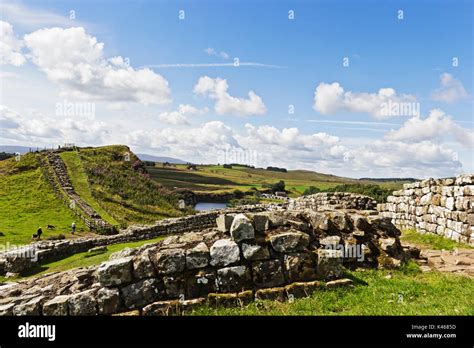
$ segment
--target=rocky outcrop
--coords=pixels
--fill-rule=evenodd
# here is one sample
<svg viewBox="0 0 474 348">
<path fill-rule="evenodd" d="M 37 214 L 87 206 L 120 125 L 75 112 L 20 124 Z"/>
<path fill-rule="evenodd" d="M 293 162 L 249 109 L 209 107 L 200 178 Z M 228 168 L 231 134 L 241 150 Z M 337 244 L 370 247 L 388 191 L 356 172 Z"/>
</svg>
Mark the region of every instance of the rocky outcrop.
<svg viewBox="0 0 474 348">
<path fill-rule="evenodd" d="M 247 303 L 255 299 L 289 300 L 309 294 L 322 288 L 348 285 L 349 280 L 341 280 L 345 267 L 396 267 L 402 263 L 405 257 L 398 237 L 400 233 L 388 219 L 352 211 L 336 211 L 319 212 L 301 209 L 300 210 L 247 212 L 242 215 L 232 212 L 228 213 L 232 220 L 229 231 L 213 227 L 169 237 L 159 242 L 117 253 L 99 266 L 52 274 L 0 287 L 0 315 L 107 315 L 137 310 L 140 315 L 161 315 L 185 312 L 206 302 L 212 305 L 231 305 Z M 230 231 L 247 231 L 242 234 Z"/>
<path fill-rule="evenodd" d="M 392 222 L 400 228 L 406 229 L 410 228 L 422 233 L 434 233 L 460 242 L 474 244 L 474 174 L 459 176 L 455 178 L 435 179 L 429 179 L 414 183 L 404 184 L 403 189 L 395 192 L 387 198 L 387 203 L 379 204 L 377 208 L 382 216 L 390 218 Z"/>
</svg>

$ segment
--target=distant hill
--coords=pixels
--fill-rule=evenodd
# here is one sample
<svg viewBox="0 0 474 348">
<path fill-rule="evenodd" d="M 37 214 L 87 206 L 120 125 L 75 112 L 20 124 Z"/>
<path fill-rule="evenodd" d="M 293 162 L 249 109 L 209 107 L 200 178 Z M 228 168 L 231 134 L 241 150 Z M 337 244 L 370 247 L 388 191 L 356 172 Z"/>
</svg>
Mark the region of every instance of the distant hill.
<svg viewBox="0 0 474 348">
<path fill-rule="evenodd" d="M 0 145 L 0 152 L 13 153 L 17 153 L 23 154 L 29 152 L 31 148 L 31 150 L 36 150 L 36 147 L 19 146 L 9 145 Z M 40 148 L 38 149 L 43 149 L 41 148 Z"/>
<path fill-rule="evenodd" d="M 185 164 L 189 162 L 185 161 L 184 161 L 180 159 L 169 157 L 161 156 L 157 156 L 146 154 L 137 154 L 137 156 L 140 160 L 144 161 L 163 162 L 167 162 L 175 164 Z"/>
</svg>

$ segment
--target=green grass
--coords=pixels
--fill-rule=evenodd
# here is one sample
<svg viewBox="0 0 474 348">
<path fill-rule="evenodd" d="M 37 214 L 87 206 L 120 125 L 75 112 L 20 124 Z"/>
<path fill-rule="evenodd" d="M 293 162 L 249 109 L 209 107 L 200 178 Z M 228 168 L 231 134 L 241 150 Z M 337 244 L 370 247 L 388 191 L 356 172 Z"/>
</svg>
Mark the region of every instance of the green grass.
<svg viewBox="0 0 474 348">
<path fill-rule="evenodd" d="M 417 265 L 411 262 L 396 271 L 370 270 L 349 272 L 348 275 L 358 283 L 355 288 L 342 288 L 317 291 L 307 298 L 298 299 L 291 303 L 281 303 L 274 301 L 257 301 L 241 308 L 213 308 L 206 306 L 197 309 L 193 315 L 273 315 L 398 315 L 474 315 L 474 300 L 472 296 L 474 292 L 474 282 L 470 278 L 436 272 L 421 273 Z M 392 274 L 390 279 L 385 278 L 388 274 Z"/>
<path fill-rule="evenodd" d="M 431 249 L 440 250 L 452 250 L 456 248 L 463 248 L 472 249 L 473 247 L 463 243 L 459 243 L 453 240 L 437 235 L 433 233 L 426 233 L 422 234 L 413 229 L 409 230 L 404 230 L 401 236 L 401 240 L 406 242 L 415 244 L 426 247 Z"/>
<path fill-rule="evenodd" d="M 147 169 L 154 180 L 166 187 L 171 187 L 184 188 L 200 192 L 211 192 L 218 193 L 231 192 L 237 189 L 243 191 L 247 191 L 252 188 L 263 189 L 263 185 L 273 183 L 281 180 L 285 181 L 286 189 L 291 197 L 296 197 L 301 195 L 305 190 L 311 186 L 315 186 L 322 190 L 330 189 L 338 185 L 348 183 L 377 184 L 394 190 L 402 187 L 402 182 L 392 182 L 382 183 L 367 181 L 363 181 L 303 170 L 296 170 L 285 172 L 287 173 L 237 166 L 235 166 L 231 169 L 215 165 L 198 165 L 198 171 L 191 171 L 186 169 L 186 165 L 178 165 L 174 168 L 167 167 L 163 168 L 161 164 L 157 163 L 155 167 L 147 167 Z"/>
<path fill-rule="evenodd" d="M 7 279 L 3 277 L 0 277 L 0 281 L 8 281 L 24 279 L 30 277 L 42 275 L 47 273 L 64 271 L 80 267 L 88 267 L 93 265 L 97 265 L 105 261 L 107 261 L 112 253 L 128 248 L 132 248 L 141 246 L 145 244 L 159 241 L 165 238 L 165 236 L 161 236 L 153 239 L 117 244 L 107 246 L 107 251 L 100 253 L 92 253 L 86 252 L 78 253 L 60 260 L 41 264 L 36 267 L 23 277 L 11 278 Z"/>
<path fill-rule="evenodd" d="M 137 223 L 142 224 L 152 223 L 163 218 L 180 216 L 184 214 L 177 207 L 178 198 L 172 191 L 165 188 L 150 179 L 142 164 L 134 154 L 125 146 L 114 145 L 95 148 L 80 149 L 79 154 L 83 169 L 87 177 L 92 197 L 100 204 L 101 208 L 121 224 L 128 225 Z M 130 161 L 124 159 L 127 152 L 130 156 Z"/>
<path fill-rule="evenodd" d="M 87 177 L 82 166 L 81 159 L 76 151 L 68 151 L 60 154 L 61 158 L 65 162 L 67 169 L 69 175 L 73 186 L 76 192 L 80 195 L 82 199 L 90 205 L 95 211 L 99 213 L 104 220 L 113 225 L 118 225 L 119 223 L 102 208 L 92 195 L 89 185 Z"/>
<path fill-rule="evenodd" d="M 60 234 L 69 234 L 72 221 L 76 221 L 77 230 L 82 232 L 85 228 L 82 222 L 77 220 L 68 208 L 57 198 L 49 184 L 44 178 L 33 154 L 26 154 L 17 162 L 14 158 L 0 161 L 0 231 L 5 235 L 0 237 L 0 243 L 5 246 L 7 242 L 17 245 L 25 244 L 32 241 L 32 236 L 41 225 L 43 232 L 43 239 L 47 237 Z M 53 231 L 46 230 L 48 224 L 53 225 L 57 228 Z"/>
</svg>

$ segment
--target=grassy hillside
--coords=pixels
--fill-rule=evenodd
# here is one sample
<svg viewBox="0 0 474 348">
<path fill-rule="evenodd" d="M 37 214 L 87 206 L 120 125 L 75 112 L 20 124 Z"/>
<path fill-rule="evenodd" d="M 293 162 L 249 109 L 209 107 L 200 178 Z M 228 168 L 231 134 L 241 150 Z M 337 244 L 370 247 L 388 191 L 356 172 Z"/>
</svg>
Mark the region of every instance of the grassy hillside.
<svg viewBox="0 0 474 348">
<path fill-rule="evenodd" d="M 159 162 L 153 167 L 147 167 L 147 169 L 154 180 L 167 187 L 187 188 L 194 191 L 222 193 L 237 190 L 246 191 L 252 188 L 262 189 L 264 184 L 274 183 L 280 180 L 284 181 L 286 185 L 286 190 L 290 192 L 290 196 L 299 196 L 312 185 L 322 190 L 329 189 L 341 184 L 353 183 L 374 184 L 372 181 L 363 181 L 319 173 L 310 171 L 298 170 L 283 172 L 271 171 L 263 169 L 258 169 L 241 166 L 234 166 L 230 169 L 215 165 L 199 165 L 197 171 L 188 170 L 186 165 L 176 165 L 176 167 L 164 167 Z M 401 187 L 403 182 L 385 182 L 379 183 L 381 187 L 389 188 L 393 190 Z"/>
<path fill-rule="evenodd" d="M 70 224 L 76 219 L 69 209 L 57 198 L 49 184 L 44 178 L 35 158 L 35 154 L 30 153 L 22 156 L 20 162 L 12 158 L 0 162 L 0 230 L 3 234 L 0 238 L 0 243 L 23 244 L 30 242 L 33 234 L 40 225 L 44 231 L 43 238 L 60 234 L 70 234 Z M 76 221 L 78 233 L 86 228 L 80 221 Z M 48 223 L 57 227 L 54 231 L 46 230 Z"/>
<path fill-rule="evenodd" d="M 142 163 L 126 146 L 117 145 L 94 148 L 80 149 L 78 153 L 64 152 L 62 156 L 71 168 L 79 168 L 79 174 L 75 174 L 74 179 L 79 185 L 80 195 L 93 206 L 98 206 L 98 211 L 104 213 L 104 218 L 126 225 L 134 223 L 147 224 L 163 218 L 181 216 L 182 212 L 177 209 L 177 198 L 174 193 L 151 180 Z M 127 152 L 130 156 L 129 160 L 124 160 Z"/>
</svg>

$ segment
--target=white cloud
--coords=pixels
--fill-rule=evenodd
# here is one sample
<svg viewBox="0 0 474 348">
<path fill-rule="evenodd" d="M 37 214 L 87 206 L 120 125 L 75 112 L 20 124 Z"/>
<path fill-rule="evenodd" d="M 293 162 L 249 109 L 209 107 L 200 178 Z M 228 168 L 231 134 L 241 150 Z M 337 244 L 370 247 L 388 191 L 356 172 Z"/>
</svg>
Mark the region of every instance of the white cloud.
<svg viewBox="0 0 474 348">
<path fill-rule="evenodd" d="M 27 61 L 21 51 L 23 44 L 22 40 L 18 39 L 14 33 L 13 26 L 9 23 L 4 21 L 0 21 L 0 65 L 8 64 L 16 66 L 21 66 Z"/>
<path fill-rule="evenodd" d="M 462 163 L 457 158 L 457 152 L 442 144 L 435 144 L 430 141 L 415 142 L 376 140 L 370 144 L 348 151 L 348 156 L 349 160 L 347 165 L 351 166 L 351 171 L 365 173 L 365 177 L 372 173 L 376 176 L 381 176 L 388 177 L 392 176 L 397 177 L 403 176 L 420 178 L 452 175 L 459 172 L 462 167 Z"/>
<path fill-rule="evenodd" d="M 419 117 L 415 117 L 408 119 L 400 129 L 391 131 L 385 136 L 389 139 L 394 140 L 418 142 L 428 140 L 439 140 L 452 135 L 460 144 L 467 146 L 474 146 L 474 133 L 471 131 L 462 127 L 455 123 L 451 117 L 445 114 L 445 112 L 439 109 L 433 109 L 427 118 L 423 119 Z"/>
<path fill-rule="evenodd" d="M 52 144 L 60 144 L 73 142 L 79 144 L 101 144 L 106 141 L 106 136 L 108 135 L 110 127 L 103 122 L 98 121 L 93 117 L 88 116 L 86 117 L 79 116 L 69 117 L 60 117 L 46 116 L 40 113 L 34 112 L 25 116 L 3 105 L 0 105 L 0 138 L 5 139 L 11 142 L 25 145 Z"/>
<path fill-rule="evenodd" d="M 167 80 L 149 69 L 142 69 L 136 70 L 125 63 L 123 57 L 114 57 L 106 59 L 103 52 L 104 44 L 100 42 L 94 37 L 88 35 L 82 27 L 78 27 L 66 29 L 56 28 L 41 29 L 24 36 L 25 45 L 30 49 L 32 61 L 44 72 L 50 80 L 57 83 L 61 86 L 63 96 L 94 100 L 104 100 L 116 102 L 137 102 L 145 105 L 152 104 L 165 104 L 171 102 L 170 91 Z"/>
<path fill-rule="evenodd" d="M 47 26 L 71 26 L 72 24 L 81 25 L 81 23 L 77 20 L 72 21 L 69 17 L 69 10 L 64 16 L 51 12 L 31 7 L 26 6 L 18 2 L 8 2 L 4 0 L 1 5 L 2 14 L 2 18 L 10 22 L 29 29 L 34 29 Z"/>
<path fill-rule="evenodd" d="M 159 114 L 159 120 L 164 123 L 172 125 L 190 125 L 190 120 L 189 122 L 188 116 L 202 115 L 208 112 L 208 108 L 201 109 L 197 109 L 197 108 L 191 105 L 185 104 L 179 104 L 178 110 L 170 112 L 163 112 Z"/>
<path fill-rule="evenodd" d="M 262 100 L 254 91 L 248 91 L 248 99 L 239 98 L 229 95 L 228 91 L 228 85 L 227 80 L 219 78 L 214 79 L 206 76 L 200 78 L 194 89 L 194 93 L 212 98 L 216 101 L 214 108 L 216 113 L 219 115 L 231 115 L 240 116 L 261 115 L 266 113 L 267 109 Z"/>
<path fill-rule="evenodd" d="M 342 86 L 336 82 L 329 84 L 322 82 L 317 87 L 315 91 L 313 109 L 323 114 L 333 114 L 340 111 L 345 111 L 359 113 L 368 113 L 378 119 L 387 118 L 398 114 L 390 111 L 394 105 L 399 107 L 401 111 L 406 109 L 405 107 L 409 106 L 416 111 L 416 103 L 416 98 L 411 95 L 398 95 L 394 89 L 390 88 L 380 88 L 377 93 L 361 93 L 349 91 L 345 92 Z"/>
<path fill-rule="evenodd" d="M 203 51 L 207 54 L 212 56 L 216 56 L 221 58 L 225 60 L 227 60 L 230 58 L 229 54 L 224 51 L 217 52 L 214 48 L 207 48 Z"/>
<path fill-rule="evenodd" d="M 469 95 L 460 81 L 448 73 L 443 73 L 440 77 L 440 88 L 434 91 L 432 95 L 432 99 L 438 101 L 447 103 L 451 103 L 460 100 L 469 98 Z"/>
</svg>

